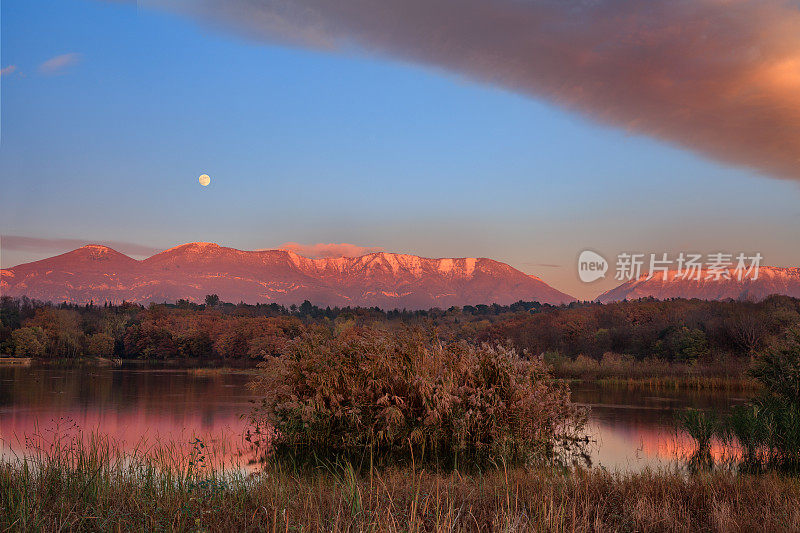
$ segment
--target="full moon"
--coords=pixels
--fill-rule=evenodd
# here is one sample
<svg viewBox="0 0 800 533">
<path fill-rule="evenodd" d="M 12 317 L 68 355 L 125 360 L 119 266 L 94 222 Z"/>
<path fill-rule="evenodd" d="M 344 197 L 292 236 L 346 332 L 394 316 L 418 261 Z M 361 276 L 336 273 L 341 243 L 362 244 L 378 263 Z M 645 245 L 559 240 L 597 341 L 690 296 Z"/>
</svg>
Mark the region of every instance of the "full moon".
<svg viewBox="0 0 800 533">
<path fill-rule="evenodd" d="M 210 176 L 206 174 L 203 174 L 199 176 L 198 180 L 201 185 L 205 187 L 209 185 L 211 181 L 211 180 Z"/>
</svg>

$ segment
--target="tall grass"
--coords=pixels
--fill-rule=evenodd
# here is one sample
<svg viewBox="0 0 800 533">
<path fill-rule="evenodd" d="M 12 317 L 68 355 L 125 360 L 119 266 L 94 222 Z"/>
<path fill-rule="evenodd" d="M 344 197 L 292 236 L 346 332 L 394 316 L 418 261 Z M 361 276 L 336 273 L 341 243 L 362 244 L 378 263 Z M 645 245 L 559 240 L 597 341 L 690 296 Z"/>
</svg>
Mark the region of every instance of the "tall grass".
<svg viewBox="0 0 800 533">
<path fill-rule="evenodd" d="M 437 472 L 424 469 L 414 462 L 406 466 L 360 471 L 342 460 L 311 470 L 296 470 L 278 461 L 256 475 L 203 467 L 197 462 L 204 451 L 194 443 L 189 447 L 198 452 L 186 454 L 184 445 L 164 446 L 153 454 L 125 453 L 105 437 L 93 436 L 34 451 L 22 459 L 0 461 L 0 531 L 379 531 L 400 532 L 437 531 L 800 531 L 800 480 L 775 475 L 739 476 L 726 472 L 687 476 L 671 471 L 622 474 L 604 471 L 509 468 L 501 462 L 480 474 L 465 474 L 458 471 Z"/>
<path fill-rule="evenodd" d="M 714 464 L 713 458 L 711 452 L 711 443 L 713 438 L 720 434 L 721 428 L 720 420 L 712 413 L 703 411 L 696 409 L 687 409 L 676 413 L 676 417 L 680 426 L 693 438 L 696 443 L 696 449 L 689 459 L 688 466 L 694 470 L 703 470 L 712 468 Z"/>
</svg>

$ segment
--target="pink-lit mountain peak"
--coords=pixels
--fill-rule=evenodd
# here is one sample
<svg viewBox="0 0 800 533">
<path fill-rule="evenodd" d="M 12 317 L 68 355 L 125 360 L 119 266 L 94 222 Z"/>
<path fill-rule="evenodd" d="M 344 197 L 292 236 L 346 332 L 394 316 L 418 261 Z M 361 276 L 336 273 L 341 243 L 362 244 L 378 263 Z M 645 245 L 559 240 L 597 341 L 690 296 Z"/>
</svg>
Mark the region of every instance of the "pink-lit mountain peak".
<svg viewBox="0 0 800 533">
<path fill-rule="evenodd" d="M 61 255 L 67 256 L 82 257 L 95 260 L 103 260 L 122 257 L 130 259 L 128 256 L 105 245 L 95 244 L 88 244 L 72 251 Z"/>
<path fill-rule="evenodd" d="M 45 266 L 51 264 L 59 266 L 68 266 L 76 268 L 115 268 L 126 267 L 138 263 L 136 260 L 105 245 L 93 244 L 89 244 L 68 252 L 49 258 L 19 266 L 14 268 L 20 268 L 30 265 Z"/>
</svg>

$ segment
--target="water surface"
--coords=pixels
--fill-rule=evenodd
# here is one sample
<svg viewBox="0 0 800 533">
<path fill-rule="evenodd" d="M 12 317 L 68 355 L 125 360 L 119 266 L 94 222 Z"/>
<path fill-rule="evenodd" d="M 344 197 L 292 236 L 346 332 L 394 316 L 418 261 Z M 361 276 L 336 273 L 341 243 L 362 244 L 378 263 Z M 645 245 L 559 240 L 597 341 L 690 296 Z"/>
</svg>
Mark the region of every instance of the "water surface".
<svg viewBox="0 0 800 533">
<path fill-rule="evenodd" d="M 685 433 L 678 431 L 675 421 L 675 413 L 688 407 L 723 413 L 729 411 L 732 406 L 746 402 L 750 398 L 746 393 L 726 391 L 704 391 L 669 389 L 650 390 L 602 387 L 593 383 L 572 384 L 572 400 L 590 408 L 589 430 L 595 442 L 591 447 L 592 465 L 605 467 L 612 470 L 639 470 L 683 462 L 694 450 L 692 441 Z M 712 449 L 712 453 L 719 451 Z"/>
<path fill-rule="evenodd" d="M 79 429 L 107 434 L 130 448 L 144 441 L 189 443 L 197 437 L 213 442 L 226 441 L 228 453 L 243 448 L 242 435 L 247 426 L 246 417 L 256 399 L 246 386 L 252 375 L 245 371 L 217 371 L 131 367 L 101 367 L 65 368 L 53 366 L 0 366 L 0 451 L 5 454 L 23 452 L 26 438 L 32 435 L 50 435 Z M 726 411 L 733 405 L 746 401 L 746 395 L 726 392 L 652 391 L 601 388 L 592 384 L 579 384 L 572 387 L 574 401 L 590 407 L 590 432 L 595 442 L 591 447 L 592 464 L 613 469 L 634 470 L 671 463 L 692 450 L 690 441 L 675 430 L 674 417 L 676 410 L 691 407 Z"/>
</svg>

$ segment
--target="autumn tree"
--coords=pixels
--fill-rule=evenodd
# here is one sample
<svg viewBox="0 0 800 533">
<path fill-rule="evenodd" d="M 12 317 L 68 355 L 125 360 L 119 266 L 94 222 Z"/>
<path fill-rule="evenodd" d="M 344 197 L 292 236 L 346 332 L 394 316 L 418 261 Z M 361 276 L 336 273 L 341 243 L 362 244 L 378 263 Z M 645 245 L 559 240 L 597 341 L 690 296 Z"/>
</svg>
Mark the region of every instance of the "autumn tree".
<svg viewBox="0 0 800 533">
<path fill-rule="evenodd" d="M 15 355 L 19 357 L 41 357 L 45 355 L 48 341 L 47 336 L 42 328 L 38 327 L 23 327 L 12 332 L 12 337 L 15 349 Z"/>
<path fill-rule="evenodd" d="M 87 351 L 89 355 L 98 356 L 111 356 L 114 352 L 115 341 L 113 337 L 105 333 L 100 332 L 89 336 Z"/>
</svg>

